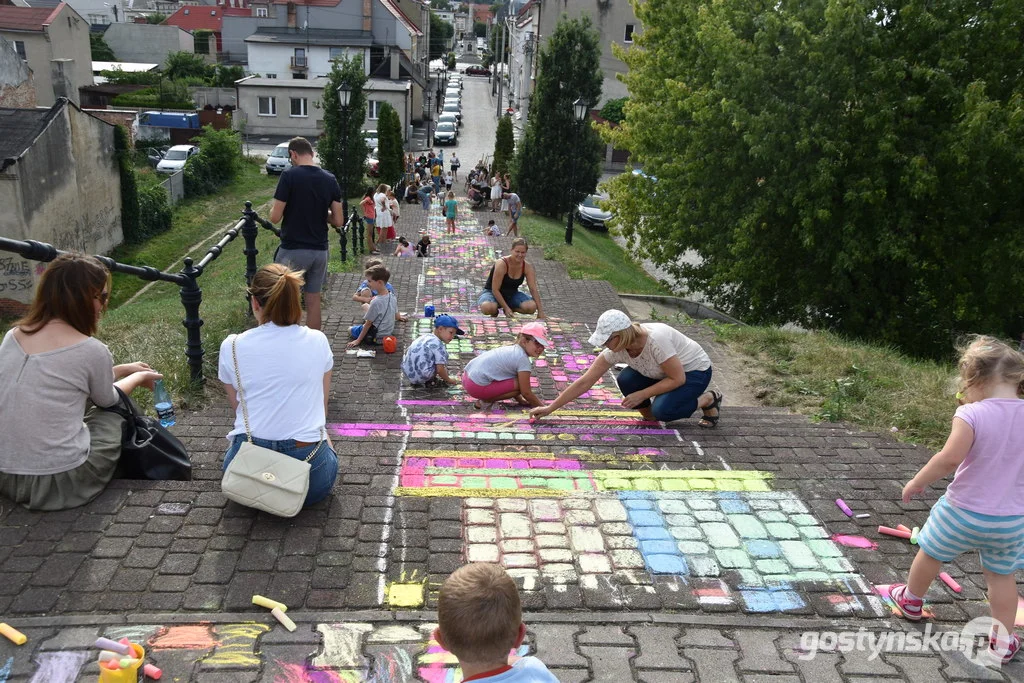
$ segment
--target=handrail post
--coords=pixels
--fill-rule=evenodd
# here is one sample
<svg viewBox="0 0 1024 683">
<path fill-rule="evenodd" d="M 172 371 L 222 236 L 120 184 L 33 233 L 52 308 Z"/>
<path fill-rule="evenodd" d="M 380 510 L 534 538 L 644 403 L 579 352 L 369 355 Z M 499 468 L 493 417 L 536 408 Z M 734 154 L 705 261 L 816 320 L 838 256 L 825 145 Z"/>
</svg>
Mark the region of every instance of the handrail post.
<svg viewBox="0 0 1024 683">
<path fill-rule="evenodd" d="M 199 311 L 202 300 L 202 291 L 198 285 L 197 278 L 202 272 L 193 267 L 193 260 L 187 256 L 184 260 L 184 268 L 179 272 L 183 276 L 180 289 L 180 298 L 185 310 L 185 316 L 183 323 L 187 331 L 186 355 L 192 381 L 200 385 L 204 383 L 202 367 L 204 353 L 200 330 L 203 324 Z"/>
<path fill-rule="evenodd" d="M 245 244 L 243 251 L 246 257 L 246 264 L 245 279 L 246 283 L 247 315 L 251 317 L 253 315 L 251 305 L 251 295 L 248 290 L 257 271 L 257 262 L 256 258 L 259 252 L 256 243 L 258 232 L 258 226 L 256 220 L 256 213 L 252 210 L 252 201 L 246 201 L 243 216 L 244 222 L 241 231 Z"/>
<path fill-rule="evenodd" d="M 355 240 L 354 244 L 356 252 L 360 255 L 364 253 L 365 241 L 364 231 L 365 227 L 358 214 L 357 210 L 353 208 L 351 219 L 353 225 L 356 229 L 354 231 Z"/>
<path fill-rule="evenodd" d="M 339 236 L 340 258 L 343 263 L 347 261 L 347 247 L 348 239 L 347 234 L 349 227 L 349 223 L 344 223 L 338 230 Z"/>
</svg>

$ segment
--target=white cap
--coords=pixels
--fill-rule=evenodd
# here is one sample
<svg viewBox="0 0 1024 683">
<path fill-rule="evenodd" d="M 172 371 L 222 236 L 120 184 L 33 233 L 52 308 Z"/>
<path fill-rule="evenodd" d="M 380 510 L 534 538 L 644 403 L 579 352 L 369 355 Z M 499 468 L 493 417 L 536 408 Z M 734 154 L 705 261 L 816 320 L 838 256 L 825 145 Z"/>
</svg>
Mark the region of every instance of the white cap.
<svg viewBox="0 0 1024 683">
<path fill-rule="evenodd" d="M 595 331 L 589 338 L 590 344 L 596 347 L 603 346 L 614 333 L 627 329 L 632 325 L 632 320 L 623 312 L 615 309 L 611 309 L 603 313 L 599 318 Z"/>
</svg>

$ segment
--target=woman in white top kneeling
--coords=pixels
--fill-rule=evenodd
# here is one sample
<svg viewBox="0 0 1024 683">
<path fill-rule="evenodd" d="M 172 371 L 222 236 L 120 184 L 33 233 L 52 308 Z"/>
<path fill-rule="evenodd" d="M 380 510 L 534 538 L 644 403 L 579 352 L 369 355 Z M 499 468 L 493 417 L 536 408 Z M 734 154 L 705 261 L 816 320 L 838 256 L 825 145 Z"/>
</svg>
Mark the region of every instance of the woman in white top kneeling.
<svg viewBox="0 0 1024 683">
<path fill-rule="evenodd" d="M 302 274 L 279 264 L 270 264 L 258 270 L 249 288 L 252 310 L 260 326 L 240 334 L 228 336 L 221 345 L 219 360 L 219 379 L 223 382 L 235 416 L 234 426 L 227 436 L 230 443 L 222 465 L 225 471 L 246 438 L 247 425 L 238 399 L 236 373 L 232 350 L 233 342 L 237 356 L 237 372 L 241 378 L 250 434 L 255 444 L 301 460 L 316 452 L 310 462 L 310 481 L 305 506 L 321 501 L 330 494 L 338 471 L 337 457 L 326 432 L 326 407 L 334 358 L 328 340 L 322 332 L 299 325 L 302 313 L 300 298 Z"/>
<path fill-rule="evenodd" d="M 620 363 L 627 365 L 617 376 L 618 387 L 624 396 L 622 403 L 624 407 L 637 409 L 646 420 L 668 422 L 688 417 L 698 409 L 702 410 L 701 427 L 712 428 L 717 425 L 722 394 L 707 390 L 712 374 L 711 360 L 699 344 L 670 326 L 660 323 L 634 324 L 625 313 L 612 309 L 601 315 L 594 333 L 589 340 L 594 347 L 606 347 L 584 375 L 571 384 L 550 404 L 533 409 L 530 414 L 535 418 L 543 417 L 577 398 L 592 387 L 610 368 Z"/>
</svg>

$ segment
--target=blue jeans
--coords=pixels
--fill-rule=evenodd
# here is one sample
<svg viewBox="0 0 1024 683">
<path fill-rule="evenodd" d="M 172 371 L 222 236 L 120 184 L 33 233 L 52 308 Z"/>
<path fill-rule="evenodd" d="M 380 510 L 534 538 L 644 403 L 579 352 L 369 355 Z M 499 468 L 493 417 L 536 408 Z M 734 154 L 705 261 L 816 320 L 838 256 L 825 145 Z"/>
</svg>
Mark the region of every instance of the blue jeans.
<svg viewBox="0 0 1024 683">
<path fill-rule="evenodd" d="M 518 291 L 510 297 L 505 297 L 507 305 L 514 311 L 519 308 L 527 301 L 533 301 L 532 296 L 521 291 Z M 492 290 L 482 290 L 477 303 L 478 307 L 484 303 L 488 302 L 497 304 L 497 300 Z"/>
<path fill-rule="evenodd" d="M 327 443 L 324 443 L 317 454 L 310 462 L 310 482 L 304 506 L 309 506 L 322 500 L 330 494 L 339 470 L 337 456 Z M 319 444 L 297 447 L 294 440 L 275 441 L 253 437 L 253 442 L 257 445 L 303 461 Z M 239 434 L 234 436 L 224 458 L 223 467 L 225 471 L 237 453 L 242 443 L 246 441 L 246 434 Z"/>
<path fill-rule="evenodd" d="M 712 376 L 712 368 L 702 371 L 689 371 L 685 373 L 685 384 L 673 390 L 655 397 L 642 403 L 638 408 L 644 408 L 651 406 L 655 418 L 663 423 L 688 417 L 697 410 L 699 397 L 706 391 Z M 660 381 L 645 376 L 628 366 L 620 372 L 617 378 L 618 387 L 624 396 L 647 388 Z"/>
</svg>

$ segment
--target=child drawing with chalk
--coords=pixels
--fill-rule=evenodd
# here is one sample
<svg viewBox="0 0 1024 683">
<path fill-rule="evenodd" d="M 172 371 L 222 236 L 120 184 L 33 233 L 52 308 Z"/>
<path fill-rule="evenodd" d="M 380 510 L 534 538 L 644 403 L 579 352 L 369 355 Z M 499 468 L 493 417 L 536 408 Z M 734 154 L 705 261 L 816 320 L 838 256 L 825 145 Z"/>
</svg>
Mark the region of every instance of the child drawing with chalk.
<svg viewBox="0 0 1024 683">
<path fill-rule="evenodd" d="M 450 315 L 444 314 L 435 317 L 433 333 L 424 334 L 414 340 L 405 353 L 401 366 L 403 373 L 413 385 L 424 385 L 430 387 L 447 384 L 456 385 L 459 381 L 458 376 L 450 376 L 447 370 L 448 356 L 446 346 L 458 335 L 465 335 L 464 331 L 459 328 L 457 319 Z"/>
<path fill-rule="evenodd" d="M 921 620 L 924 595 L 944 564 L 966 552 L 978 550 L 987 588 L 993 623 L 989 651 L 994 663 L 1009 663 L 1021 649 L 1021 638 L 1013 632 L 1018 601 L 1015 572 L 1024 568 L 1024 384 L 1024 354 L 991 337 L 978 336 L 964 351 L 959 362 L 960 405 L 953 418 L 951 432 L 943 448 L 903 487 L 903 502 L 924 493 L 928 486 L 955 471 L 954 478 L 932 509 L 917 538 L 919 547 L 906 584 L 892 585 L 889 593 L 902 615 L 913 621 Z"/>
<path fill-rule="evenodd" d="M 532 322 L 523 326 L 517 336 L 516 343 L 489 350 L 472 359 L 465 367 L 462 377 L 463 386 L 468 394 L 476 399 L 474 406 L 479 409 L 505 399 L 513 399 L 521 406 L 539 406 L 544 404 L 533 392 L 530 385 L 532 374 L 532 359 L 539 357 L 550 344 L 544 323 Z"/>
</svg>

